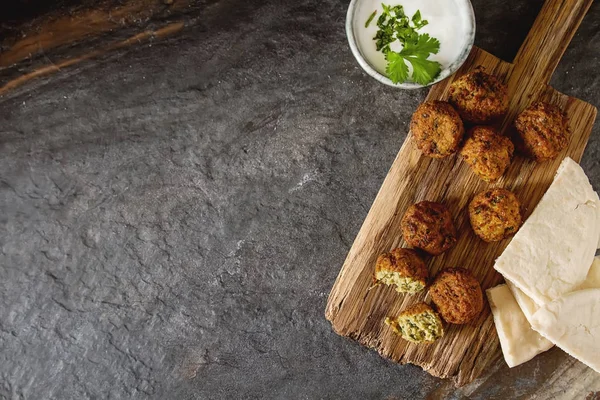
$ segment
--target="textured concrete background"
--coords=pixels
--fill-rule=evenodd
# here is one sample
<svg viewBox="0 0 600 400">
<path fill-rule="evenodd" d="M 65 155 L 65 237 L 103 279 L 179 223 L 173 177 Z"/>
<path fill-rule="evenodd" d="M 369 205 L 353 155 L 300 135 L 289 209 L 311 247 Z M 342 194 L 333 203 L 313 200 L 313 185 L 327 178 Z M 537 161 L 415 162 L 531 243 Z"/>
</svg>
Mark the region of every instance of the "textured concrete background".
<svg viewBox="0 0 600 400">
<path fill-rule="evenodd" d="M 60 73 L 29 85 L 0 100 L 0 399 L 209 399 L 420 398 L 425 396 L 491 398 L 527 397 L 544 385 L 554 369 L 573 360 L 554 349 L 522 367 L 509 371 L 502 360 L 490 368 L 491 379 L 455 392 L 449 383 L 429 376 L 415 366 L 399 366 L 333 333 L 323 315 L 327 294 L 385 175 L 403 141 L 411 114 L 427 90 L 407 92 L 385 87 L 363 73 L 349 52 L 343 28 L 348 1 L 316 0 L 243 1 L 225 0 L 208 3 L 195 25 L 176 38 L 123 52 Z M 559 90 L 600 106 L 600 4 L 595 2 L 557 70 L 552 83 Z M 476 0 L 477 45 L 508 60 L 513 57 L 543 2 L 524 0 L 494 1 Z M 596 126 L 582 162 L 595 187 L 600 189 L 600 123 Z"/>
</svg>

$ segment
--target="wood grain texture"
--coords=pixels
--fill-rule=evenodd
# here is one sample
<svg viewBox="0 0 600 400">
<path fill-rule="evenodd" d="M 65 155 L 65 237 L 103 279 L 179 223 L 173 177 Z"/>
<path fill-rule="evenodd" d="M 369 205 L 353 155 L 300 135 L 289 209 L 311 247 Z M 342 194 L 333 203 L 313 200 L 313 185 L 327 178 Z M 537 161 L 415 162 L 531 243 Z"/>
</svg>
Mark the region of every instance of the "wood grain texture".
<svg viewBox="0 0 600 400">
<path fill-rule="evenodd" d="M 2 47 L 8 49 L 0 54 L 0 68 L 8 67 L 27 58 L 32 58 L 56 48 L 131 26 L 143 27 L 149 21 L 153 19 L 164 18 L 189 6 L 190 1 L 182 0 L 168 4 L 163 0 L 126 0 L 117 6 L 100 3 L 93 8 L 85 9 L 75 9 L 65 14 L 62 12 L 46 15 L 30 23 L 30 27 L 19 36 L 9 36 L 2 40 Z"/>
<path fill-rule="evenodd" d="M 461 387 L 457 388 L 452 380 L 447 380 L 443 382 L 427 395 L 426 400 L 441 400 L 449 398 L 508 399 L 542 399 L 563 400 L 586 399 L 590 396 L 600 396 L 600 375 L 593 370 L 557 348 L 553 348 L 530 362 L 514 368 L 510 369 L 501 361 L 494 363 L 488 367 L 482 375 L 471 383 Z M 516 383 L 526 374 L 525 370 L 533 370 L 543 384 L 539 384 L 535 389 L 525 390 Z M 502 393 L 497 392 L 497 388 L 502 388 Z"/>
<path fill-rule="evenodd" d="M 20 86 L 35 79 L 46 76 L 91 59 L 101 57 L 108 53 L 165 38 L 183 29 L 193 17 L 194 2 L 190 0 L 126 0 L 118 2 L 111 0 L 100 0 L 93 5 L 77 7 L 58 8 L 31 21 L 25 22 L 11 29 L 12 34 L 0 39 L 0 97 Z"/>
<path fill-rule="evenodd" d="M 597 111 L 590 104 L 557 92 L 547 84 L 560 58 L 590 5 L 592 0 L 574 1 L 549 0 L 543 7 L 514 64 L 505 62 L 478 48 L 473 49 L 467 61 L 455 75 L 433 87 L 426 100 L 446 99 L 453 79 L 481 65 L 508 84 L 510 100 L 509 111 L 499 127 L 505 135 L 512 135 L 512 121 L 523 108 L 537 100 L 548 101 L 561 107 L 569 117 L 572 136 L 569 146 L 555 160 L 539 164 L 518 155 L 502 178 L 494 186 L 481 181 L 458 156 L 437 160 L 423 157 L 414 144 L 410 133 L 399 152 L 358 234 L 329 296 L 326 314 L 336 332 L 377 350 L 381 355 L 397 362 L 417 364 L 433 375 L 444 378 L 453 377 L 458 387 L 467 384 L 480 375 L 490 363 L 502 355 L 488 304 L 477 320 L 467 325 L 449 325 L 445 337 L 431 345 L 414 345 L 402 340 L 382 323 L 387 315 L 396 315 L 403 309 L 416 302 L 428 299 L 425 293 L 411 296 L 397 294 L 392 288 L 380 286 L 368 291 L 377 254 L 405 245 L 400 230 L 400 221 L 405 211 L 411 204 L 423 200 L 444 202 L 453 214 L 459 235 L 457 246 L 442 255 L 428 260 L 430 275 L 434 276 L 442 267 L 461 266 L 470 269 L 479 280 L 484 290 L 501 282 L 502 278 L 493 268 L 493 264 L 510 240 L 486 244 L 474 235 L 468 222 L 467 205 L 475 194 L 490 187 L 503 187 L 514 191 L 526 209 L 525 218 L 529 215 L 549 186 L 560 163 L 565 156 L 580 160 L 588 140 Z"/>
<path fill-rule="evenodd" d="M 130 37 L 124 40 L 113 42 L 99 49 L 91 51 L 73 58 L 66 59 L 59 62 L 43 66 L 9 81 L 0 88 L 0 96 L 4 95 L 19 86 L 33 79 L 45 76 L 59 71 L 63 68 L 69 67 L 89 59 L 101 56 L 108 52 L 118 49 L 123 48 L 137 44 L 140 44 L 152 39 L 160 39 L 177 32 L 181 30 L 184 26 L 184 22 L 177 22 L 165 26 L 156 30 L 146 30 Z"/>
</svg>

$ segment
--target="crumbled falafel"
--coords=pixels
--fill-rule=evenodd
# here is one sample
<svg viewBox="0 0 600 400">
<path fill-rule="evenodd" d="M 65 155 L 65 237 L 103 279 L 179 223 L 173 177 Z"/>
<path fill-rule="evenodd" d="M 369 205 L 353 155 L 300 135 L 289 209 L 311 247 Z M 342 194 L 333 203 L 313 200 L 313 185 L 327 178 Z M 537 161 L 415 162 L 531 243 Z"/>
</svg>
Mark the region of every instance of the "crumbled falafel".
<svg viewBox="0 0 600 400">
<path fill-rule="evenodd" d="M 453 107 L 448 102 L 436 100 L 422 103 L 413 114 L 410 125 L 411 132 L 418 148 L 422 151 L 424 155 L 434 158 L 443 158 L 455 153 L 457 151 L 464 134 L 464 128 L 463 123 L 459 115 Z"/>
<path fill-rule="evenodd" d="M 426 303 L 417 303 L 404 311 L 396 318 L 387 317 L 384 323 L 391 327 L 394 332 L 406 340 L 415 343 L 432 343 L 444 335 L 443 323 L 438 314 Z"/>
<path fill-rule="evenodd" d="M 457 324 L 464 324 L 473 320 L 483 310 L 483 294 L 479 283 L 475 277 L 467 270 L 463 268 L 444 268 L 436 277 L 429 290 L 429 294 L 438 311 L 444 320 L 450 323 Z"/>
<path fill-rule="evenodd" d="M 464 121 L 479 124 L 487 123 L 505 115 L 508 110 L 508 89 L 506 85 L 499 80 L 496 76 L 486 73 L 484 67 L 478 67 L 477 69 L 458 78 L 450 85 L 449 101 L 456 109 Z"/>
<path fill-rule="evenodd" d="M 476 126 L 469 130 L 468 136 L 461 151 L 461 154 L 464 160 L 481 179 L 487 182 L 495 182 L 503 175 L 510 163 L 514 153 L 514 146 L 510 139 L 500 134 L 495 128 L 488 126 Z"/>
<path fill-rule="evenodd" d="M 502 240 L 516 233 L 522 223 L 521 206 L 519 201 L 513 193 L 505 189 L 497 188 L 478 193 L 469 204 L 469 216 L 471 225 L 476 235 L 486 242 L 494 242 Z"/>
<path fill-rule="evenodd" d="M 447 208 L 443 204 L 427 201 L 422 201 L 409 207 L 402 219 L 401 224 L 401 229 L 405 240 L 409 245 L 423 250 L 432 255 L 439 255 L 453 246 L 457 242 L 456 234 L 456 230 L 452 220 L 452 216 Z"/>
<path fill-rule="evenodd" d="M 427 284 L 428 272 L 427 266 L 420 256 L 414 250 L 405 248 L 397 248 L 388 253 L 380 254 L 377 260 L 374 277 L 375 283 L 382 283 L 388 285 L 395 285 L 397 292 L 414 294 L 423 290 Z"/>
<path fill-rule="evenodd" d="M 518 115 L 515 121 L 515 127 L 519 135 L 520 140 L 526 153 L 537 161 L 540 162 L 553 159 L 568 145 L 571 135 L 568 125 L 568 117 L 557 106 L 543 102 L 536 102 L 528 107 Z"/>
</svg>

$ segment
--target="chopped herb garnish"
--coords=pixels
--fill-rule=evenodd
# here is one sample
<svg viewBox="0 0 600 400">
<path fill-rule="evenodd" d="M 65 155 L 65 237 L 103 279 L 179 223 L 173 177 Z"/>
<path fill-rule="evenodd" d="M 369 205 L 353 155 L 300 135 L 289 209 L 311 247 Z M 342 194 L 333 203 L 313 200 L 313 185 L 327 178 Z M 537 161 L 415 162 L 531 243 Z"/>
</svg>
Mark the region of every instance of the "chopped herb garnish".
<svg viewBox="0 0 600 400">
<path fill-rule="evenodd" d="M 422 20 L 421 13 L 420 15 L 420 10 L 416 10 L 418 11 L 413 15 L 412 19 L 411 19 L 414 25 L 415 29 L 417 29 L 417 30 L 423 27 L 428 24 L 428 21 L 426 20 Z"/>
<path fill-rule="evenodd" d="M 427 20 L 423 20 L 419 10 L 409 19 L 401 5 L 393 6 L 382 4 L 383 12 L 377 20 L 378 31 L 373 39 L 376 41 L 376 49 L 384 54 L 387 61 L 386 73 L 393 83 L 402 83 L 409 79 L 409 63 L 412 67 L 412 80 L 424 86 L 434 80 L 441 70 L 441 65 L 436 61 L 428 60 L 429 55 L 439 53 L 440 43 L 438 39 L 430 37 L 428 33 L 420 34 L 416 31 L 429 24 Z M 403 45 L 403 49 L 398 52 L 390 50 L 390 44 L 397 40 Z M 369 24 L 376 14 L 374 12 L 370 17 L 365 26 Z"/>
<path fill-rule="evenodd" d="M 506 196 L 504 195 L 496 195 L 498 196 L 494 196 L 494 197 L 491 201 L 491 203 L 495 205 L 501 202 Z"/>
<path fill-rule="evenodd" d="M 377 10 L 375 10 L 370 16 L 367 20 L 365 24 L 365 28 L 367 28 L 376 15 L 377 14 Z"/>
</svg>

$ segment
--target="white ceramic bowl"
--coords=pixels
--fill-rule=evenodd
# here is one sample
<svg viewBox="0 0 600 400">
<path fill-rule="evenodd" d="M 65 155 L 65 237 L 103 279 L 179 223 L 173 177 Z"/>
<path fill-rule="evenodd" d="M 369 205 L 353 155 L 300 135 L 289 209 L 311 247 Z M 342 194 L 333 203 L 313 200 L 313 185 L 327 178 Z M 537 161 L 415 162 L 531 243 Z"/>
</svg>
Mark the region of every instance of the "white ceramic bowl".
<svg viewBox="0 0 600 400">
<path fill-rule="evenodd" d="M 355 33 L 359 29 L 366 29 L 365 26 L 366 17 L 358 12 L 359 6 L 367 0 L 351 0 L 347 13 L 346 24 L 346 33 L 352 53 L 362 68 L 371 76 L 380 82 L 390 86 L 405 89 L 416 89 L 432 85 L 446 78 L 456 72 L 466 60 L 470 52 L 474 42 L 475 34 L 475 18 L 472 6 L 469 0 L 438 0 L 441 1 L 454 1 L 461 17 L 460 19 L 462 24 L 461 29 L 465 31 L 464 43 L 457 57 L 446 65 L 442 64 L 442 69 L 436 79 L 427 85 L 423 85 L 413 82 L 408 81 L 400 84 L 393 83 L 387 76 L 380 72 L 368 61 L 360 47 L 359 42 Z M 383 0 L 384 3 L 391 5 L 402 4 L 402 0 L 389 1 Z M 376 24 L 379 14 L 371 21 L 371 24 Z M 436 22 L 430 20 L 430 24 Z"/>
</svg>

